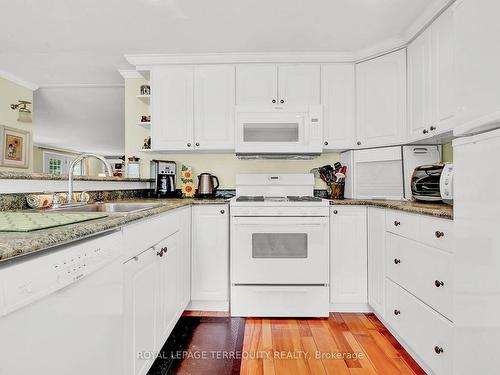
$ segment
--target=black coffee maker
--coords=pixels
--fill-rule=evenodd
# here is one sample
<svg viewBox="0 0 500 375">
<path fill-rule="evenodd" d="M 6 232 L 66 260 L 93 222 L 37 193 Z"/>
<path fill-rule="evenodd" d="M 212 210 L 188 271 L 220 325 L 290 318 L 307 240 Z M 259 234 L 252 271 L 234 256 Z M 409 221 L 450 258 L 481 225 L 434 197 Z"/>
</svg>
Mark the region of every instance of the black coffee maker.
<svg viewBox="0 0 500 375">
<path fill-rule="evenodd" d="M 151 160 L 151 176 L 155 179 L 154 183 L 154 187 L 153 196 L 157 198 L 176 197 L 179 195 L 176 189 L 176 163 L 172 161 L 156 160 Z"/>
</svg>

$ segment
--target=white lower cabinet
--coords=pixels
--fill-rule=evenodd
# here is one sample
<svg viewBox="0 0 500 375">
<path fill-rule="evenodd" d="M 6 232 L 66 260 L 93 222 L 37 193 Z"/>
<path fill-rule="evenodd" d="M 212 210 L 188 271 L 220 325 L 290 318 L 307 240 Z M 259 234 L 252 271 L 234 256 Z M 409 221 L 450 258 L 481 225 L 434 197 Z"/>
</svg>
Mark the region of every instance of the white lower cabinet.
<svg viewBox="0 0 500 375">
<path fill-rule="evenodd" d="M 146 374 L 153 363 L 155 358 L 154 353 L 161 349 L 190 300 L 190 232 L 191 207 L 177 209 L 167 214 L 124 227 L 124 238 L 129 238 L 133 235 L 142 232 L 146 232 L 154 222 L 159 236 L 162 232 L 165 237 L 154 245 L 149 245 L 148 238 L 145 246 L 150 246 L 146 250 L 136 249 L 136 254 L 124 264 L 125 299 L 126 352 L 126 374 L 133 375 L 141 375 Z M 176 230 L 172 234 L 169 224 L 176 223 Z M 126 247 L 137 242 L 130 241 Z M 134 250 L 127 249 L 127 255 Z"/>
<path fill-rule="evenodd" d="M 386 240 L 385 223 L 385 209 L 372 207 L 367 207 L 368 249 L 368 301 L 373 310 L 379 314 L 383 319 L 385 315 L 385 264 Z"/>
<path fill-rule="evenodd" d="M 368 310 L 367 299 L 367 219 L 365 206 L 332 206 L 330 214 L 330 311 L 364 311 Z"/>
<path fill-rule="evenodd" d="M 405 342 L 410 348 L 413 353 L 418 356 L 417 360 L 424 363 L 432 372 L 439 375 L 444 374 L 452 374 L 452 353 L 453 325 L 446 319 L 389 279 L 386 280 L 386 320 L 392 330 L 396 332 Z"/>
<path fill-rule="evenodd" d="M 193 205 L 192 210 L 192 259 L 191 300 L 190 309 L 197 310 L 227 311 L 229 307 L 229 208 L 227 204 L 208 204 L 206 205 Z"/>
<path fill-rule="evenodd" d="M 126 346 L 125 348 L 126 374 L 135 375 L 145 375 L 154 361 L 154 356 L 148 356 L 149 352 L 157 350 L 157 323 L 158 295 L 156 287 L 158 283 L 158 276 L 157 257 L 154 249 L 150 248 L 126 262 L 124 266 L 125 288 L 125 302 Z"/>
</svg>

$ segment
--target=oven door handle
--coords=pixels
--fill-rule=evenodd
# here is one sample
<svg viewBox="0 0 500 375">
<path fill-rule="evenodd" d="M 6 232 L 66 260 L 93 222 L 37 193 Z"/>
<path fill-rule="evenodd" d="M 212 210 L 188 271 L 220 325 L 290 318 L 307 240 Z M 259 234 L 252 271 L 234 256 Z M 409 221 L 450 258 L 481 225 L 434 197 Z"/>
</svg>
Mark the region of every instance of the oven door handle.
<svg viewBox="0 0 500 375">
<path fill-rule="evenodd" d="M 268 225 L 276 226 L 299 225 L 323 225 L 329 223 L 329 217 L 266 217 L 260 216 L 258 217 L 232 217 L 232 224 L 239 225 L 261 225 L 270 226 Z"/>
<path fill-rule="evenodd" d="M 270 293 L 268 292 L 277 293 L 306 293 L 309 291 L 305 288 L 301 287 L 296 287 L 286 286 L 281 288 L 279 287 L 273 287 L 255 288 L 254 291 L 256 293 Z"/>
</svg>

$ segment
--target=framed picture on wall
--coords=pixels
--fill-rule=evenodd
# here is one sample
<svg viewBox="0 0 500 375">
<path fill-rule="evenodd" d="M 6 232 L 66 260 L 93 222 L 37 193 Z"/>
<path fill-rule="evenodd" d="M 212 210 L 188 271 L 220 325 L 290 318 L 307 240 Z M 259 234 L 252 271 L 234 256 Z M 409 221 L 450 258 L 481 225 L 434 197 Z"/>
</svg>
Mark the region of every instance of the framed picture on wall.
<svg viewBox="0 0 500 375">
<path fill-rule="evenodd" d="M 0 147 L 0 166 L 9 167 L 28 169 L 29 165 L 30 150 L 31 146 L 30 139 L 30 132 L 19 129 L 4 126 L 0 126 L 0 138 L 1 142 Z"/>
</svg>

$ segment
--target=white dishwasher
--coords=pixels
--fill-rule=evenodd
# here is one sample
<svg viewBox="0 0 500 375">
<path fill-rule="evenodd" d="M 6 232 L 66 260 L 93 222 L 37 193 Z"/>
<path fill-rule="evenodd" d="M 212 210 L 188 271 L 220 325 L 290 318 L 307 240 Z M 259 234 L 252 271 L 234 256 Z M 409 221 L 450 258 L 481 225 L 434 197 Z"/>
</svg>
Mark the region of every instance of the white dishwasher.
<svg viewBox="0 0 500 375">
<path fill-rule="evenodd" d="M 52 375 L 120 375 L 124 373 L 123 342 L 123 292 L 122 237 L 120 231 L 47 251 L 39 255 L 33 255 L 0 265 L 0 374 L 19 375 L 35 374 Z"/>
</svg>

